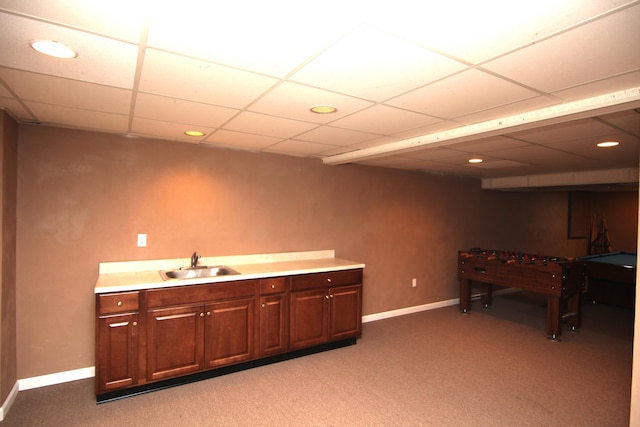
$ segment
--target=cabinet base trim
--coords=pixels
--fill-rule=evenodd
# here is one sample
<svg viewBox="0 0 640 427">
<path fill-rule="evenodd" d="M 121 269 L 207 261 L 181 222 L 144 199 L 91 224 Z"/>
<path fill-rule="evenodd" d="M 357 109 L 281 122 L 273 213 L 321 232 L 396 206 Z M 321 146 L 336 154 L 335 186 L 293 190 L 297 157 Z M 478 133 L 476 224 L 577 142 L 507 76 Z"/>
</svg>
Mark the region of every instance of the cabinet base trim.
<svg viewBox="0 0 640 427">
<path fill-rule="evenodd" d="M 154 391 L 186 384 L 216 377 L 252 368 L 280 362 L 308 355 L 344 347 L 356 344 L 356 337 L 346 339 L 308 348 L 298 350 L 238 364 L 206 371 L 171 379 L 155 382 L 120 390 L 100 394 L 96 396 L 97 404 L 104 403 Z"/>
</svg>

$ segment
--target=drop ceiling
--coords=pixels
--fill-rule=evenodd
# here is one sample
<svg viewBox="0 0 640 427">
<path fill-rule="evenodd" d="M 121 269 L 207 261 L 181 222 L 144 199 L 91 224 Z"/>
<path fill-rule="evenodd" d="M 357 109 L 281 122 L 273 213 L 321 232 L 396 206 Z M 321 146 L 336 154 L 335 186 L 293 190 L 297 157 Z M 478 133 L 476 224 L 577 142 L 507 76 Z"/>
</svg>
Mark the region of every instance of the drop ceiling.
<svg viewBox="0 0 640 427">
<path fill-rule="evenodd" d="M 330 165 L 353 163 L 479 178 L 485 188 L 545 188 L 584 185 L 638 185 L 640 131 L 640 0 L 540 0 L 522 3 L 509 0 L 425 2 L 419 1 L 370 2 L 358 1 L 237 1 L 215 2 L 185 0 L 178 2 L 122 0 L 100 1 L 0 0 L 0 107 L 23 123 L 38 123 L 222 147 L 317 158 Z M 43 56 L 30 47 L 29 40 L 54 39 L 77 50 L 76 59 L 64 60 Z M 315 105 L 335 105 L 336 113 L 321 115 L 309 111 Z M 617 148 L 597 149 L 595 143 L 611 139 L 621 142 Z M 187 130 L 201 130 L 205 136 L 195 138 L 184 135 Z M 483 163 L 470 165 L 469 158 L 483 158 Z"/>
</svg>

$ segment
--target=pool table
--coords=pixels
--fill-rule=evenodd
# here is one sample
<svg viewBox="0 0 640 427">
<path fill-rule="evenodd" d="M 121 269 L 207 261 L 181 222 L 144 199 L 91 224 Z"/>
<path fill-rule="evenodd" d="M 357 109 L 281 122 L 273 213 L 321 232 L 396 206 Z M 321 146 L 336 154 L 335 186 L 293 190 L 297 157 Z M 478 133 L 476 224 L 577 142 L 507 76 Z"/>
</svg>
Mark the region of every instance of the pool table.
<svg viewBox="0 0 640 427">
<path fill-rule="evenodd" d="M 586 291 L 587 300 L 596 303 L 602 303 L 630 308 L 634 308 L 635 295 L 637 254 L 626 252 L 616 252 L 582 257 L 579 259 L 585 262 L 586 268 Z"/>
</svg>

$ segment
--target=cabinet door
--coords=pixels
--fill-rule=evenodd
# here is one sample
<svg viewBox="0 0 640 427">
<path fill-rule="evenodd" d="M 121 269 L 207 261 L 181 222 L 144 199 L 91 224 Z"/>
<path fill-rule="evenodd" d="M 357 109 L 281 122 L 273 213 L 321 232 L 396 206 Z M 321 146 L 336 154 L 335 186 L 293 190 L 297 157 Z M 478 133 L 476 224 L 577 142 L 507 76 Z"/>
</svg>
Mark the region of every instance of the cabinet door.
<svg viewBox="0 0 640 427">
<path fill-rule="evenodd" d="M 259 313 L 260 319 L 259 350 L 259 355 L 264 356 L 281 353 L 287 351 L 287 346 L 286 333 L 287 329 L 286 314 L 286 298 L 284 293 L 277 295 L 264 296 L 260 298 L 260 309 Z"/>
<path fill-rule="evenodd" d="M 206 305 L 205 346 L 205 352 L 206 366 L 210 368 L 250 360 L 254 357 L 255 327 L 255 301 L 253 297 L 244 299 L 211 303 Z"/>
<path fill-rule="evenodd" d="M 152 380 L 158 380 L 177 376 L 197 371 L 203 369 L 204 311 L 204 305 L 193 305 L 170 308 L 155 309 L 149 311 L 147 317 L 147 379 Z"/>
<path fill-rule="evenodd" d="M 138 384 L 138 314 L 124 314 L 97 318 L 97 333 L 98 339 L 96 353 L 96 388 L 98 392 L 102 392 Z"/>
<path fill-rule="evenodd" d="M 325 289 L 302 291 L 292 292 L 290 299 L 290 343 L 291 349 L 297 349 L 322 344 L 327 341 L 328 333 L 328 316 L 326 307 L 329 297 Z"/>
<path fill-rule="evenodd" d="M 350 286 L 331 289 L 329 294 L 330 308 L 330 340 L 336 340 L 357 336 L 361 333 L 362 322 L 361 305 L 361 294 L 362 286 Z"/>
</svg>

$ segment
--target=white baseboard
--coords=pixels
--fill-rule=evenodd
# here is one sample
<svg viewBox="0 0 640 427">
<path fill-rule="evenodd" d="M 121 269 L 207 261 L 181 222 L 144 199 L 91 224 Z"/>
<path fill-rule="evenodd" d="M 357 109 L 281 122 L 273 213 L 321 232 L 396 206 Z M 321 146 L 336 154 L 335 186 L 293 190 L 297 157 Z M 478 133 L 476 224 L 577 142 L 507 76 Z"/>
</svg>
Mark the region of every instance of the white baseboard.
<svg viewBox="0 0 640 427">
<path fill-rule="evenodd" d="M 73 370 L 28 378 L 18 380 L 11 393 L 0 409 L 0 416 L 7 411 L 13 401 L 18 390 L 22 391 L 67 382 L 95 377 L 95 366 Z M 459 304 L 459 298 L 452 299 L 399 309 L 368 315 L 363 316 L 362 322 L 365 323 L 405 315 L 449 306 Z M 493 294 L 506 293 L 511 290 L 504 290 L 495 292 Z M 473 296 L 475 299 L 479 296 Z"/>
<path fill-rule="evenodd" d="M 460 300 L 459 298 L 453 298 L 455 299 L 446 300 L 415 306 L 394 310 L 368 315 L 363 316 L 362 321 L 364 323 L 410 314 L 445 307 L 459 304 Z M 494 296 L 522 291 L 520 289 L 512 288 L 507 288 L 492 292 Z M 472 301 L 481 298 L 483 294 L 480 293 L 471 295 Z"/>
<path fill-rule="evenodd" d="M 399 309 L 363 316 L 362 321 L 364 323 L 395 317 L 430 310 L 444 307 L 459 304 L 459 297 L 454 299 L 441 301 Z"/>
<path fill-rule="evenodd" d="M 16 395 L 10 395 L 11 400 L 8 398 L 0 409 L 6 408 L 5 413 L 8 408 L 17 394 L 18 390 L 23 391 L 41 387 L 95 377 L 95 366 L 61 372 L 23 379 L 18 380 L 12 391 Z M 363 316 L 363 323 L 404 315 L 443 307 L 457 304 L 460 299 L 454 299 L 443 301 L 395 310 L 369 315 Z"/>
<path fill-rule="evenodd" d="M 83 368 L 45 375 L 23 379 L 18 380 L 19 390 L 22 391 L 56 384 L 90 378 L 95 376 L 95 366 Z"/>
<path fill-rule="evenodd" d="M 4 420 L 17 396 L 19 391 L 19 386 L 17 381 L 12 388 L 12 389 L 0 408 L 0 421 Z"/>
</svg>

